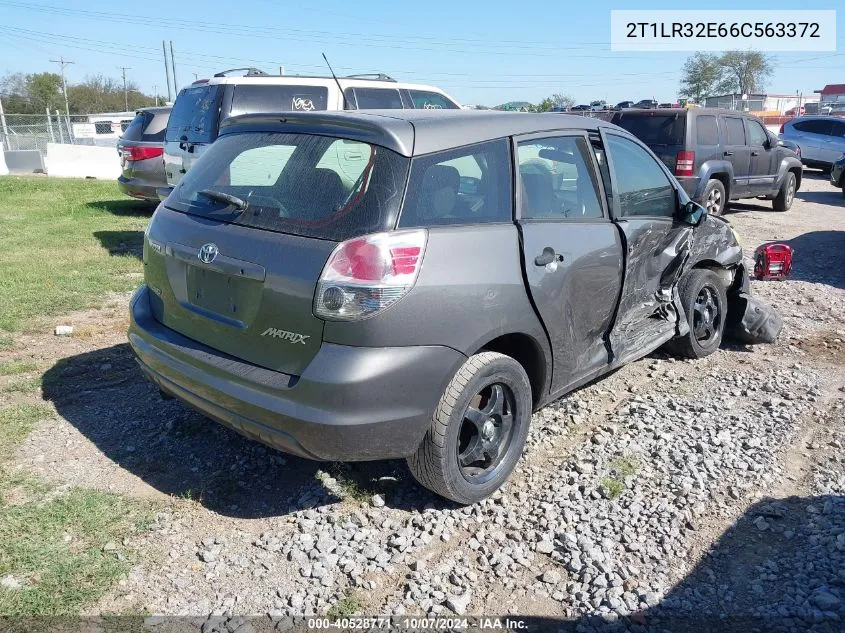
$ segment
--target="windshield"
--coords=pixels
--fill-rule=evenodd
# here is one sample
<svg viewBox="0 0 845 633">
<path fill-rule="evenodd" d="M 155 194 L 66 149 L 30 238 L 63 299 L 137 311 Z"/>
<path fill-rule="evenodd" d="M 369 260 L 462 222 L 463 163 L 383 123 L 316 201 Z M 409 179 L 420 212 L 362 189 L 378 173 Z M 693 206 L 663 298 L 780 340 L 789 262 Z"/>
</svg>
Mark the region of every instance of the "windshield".
<svg viewBox="0 0 845 633">
<path fill-rule="evenodd" d="M 168 200 L 168 205 L 184 212 L 257 228 L 338 241 L 364 234 L 394 228 L 409 167 L 409 160 L 385 148 L 343 138 L 302 134 L 246 133 L 220 137 L 182 180 Z"/>
<path fill-rule="evenodd" d="M 686 119 L 685 112 L 680 113 L 664 114 L 643 113 L 639 114 L 622 113 L 618 114 L 613 118 L 612 122 L 628 131 L 649 146 L 672 145 L 679 145 L 684 144 Z"/>
</svg>

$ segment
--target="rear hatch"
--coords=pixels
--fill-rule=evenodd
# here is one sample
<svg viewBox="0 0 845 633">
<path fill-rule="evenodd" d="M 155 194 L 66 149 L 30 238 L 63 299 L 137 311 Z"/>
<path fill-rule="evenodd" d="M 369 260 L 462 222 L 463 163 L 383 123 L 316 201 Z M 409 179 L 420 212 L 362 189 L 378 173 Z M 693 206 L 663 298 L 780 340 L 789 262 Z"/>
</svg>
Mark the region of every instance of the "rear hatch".
<svg viewBox="0 0 845 633">
<path fill-rule="evenodd" d="M 224 86 L 218 84 L 214 85 L 203 84 L 183 89 L 178 95 L 172 109 L 166 129 L 164 155 L 165 169 L 168 185 L 176 185 L 203 153 L 206 147 L 214 141 L 218 134 L 220 110 Z"/>
<path fill-rule="evenodd" d="M 163 160 L 163 149 L 166 127 L 168 119 L 168 110 L 163 109 L 159 111 L 147 110 L 139 111 L 123 133 L 119 140 L 117 145 L 123 176 L 130 179 L 138 177 L 138 171 L 148 172 L 153 170 L 153 166 L 149 164 L 142 164 L 143 161 L 154 161 L 159 167 Z"/>
<path fill-rule="evenodd" d="M 408 170 L 408 159 L 382 147 L 331 136 L 272 133 L 229 134 L 219 138 L 154 215 L 145 244 L 145 279 L 153 291 L 153 313 L 160 322 L 190 338 L 256 365 L 295 375 L 303 371 L 320 347 L 324 322 L 313 315 L 314 292 L 323 267 L 338 242 L 369 233 L 390 229 L 394 226 Z"/>
<path fill-rule="evenodd" d="M 655 110 L 649 110 L 633 112 L 626 111 L 616 113 L 611 122 L 625 129 L 646 144 L 670 170 L 675 171 L 678 152 L 685 150 L 686 124 L 686 111 L 681 109 L 670 112 Z"/>
</svg>

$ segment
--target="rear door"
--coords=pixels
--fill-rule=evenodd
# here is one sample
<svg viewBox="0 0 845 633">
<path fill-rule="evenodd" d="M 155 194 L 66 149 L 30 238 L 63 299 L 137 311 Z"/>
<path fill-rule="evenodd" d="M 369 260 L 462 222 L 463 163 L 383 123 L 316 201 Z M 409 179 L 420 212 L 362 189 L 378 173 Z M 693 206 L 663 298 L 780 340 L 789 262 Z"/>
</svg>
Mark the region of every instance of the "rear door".
<svg viewBox="0 0 845 633">
<path fill-rule="evenodd" d="M 831 164 L 840 158 L 845 151 L 845 121 L 834 119 L 831 123 L 830 133 L 822 144 L 822 160 L 827 163 Z"/>
<path fill-rule="evenodd" d="M 223 85 L 205 85 L 187 87 L 179 93 L 172 109 L 165 134 L 165 148 L 164 155 L 165 171 L 168 184 L 172 186 L 176 185 L 215 139 L 218 133 L 220 109 L 223 92 Z"/>
<path fill-rule="evenodd" d="M 777 152 L 776 145 L 770 144 L 768 134 L 760 122 L 749 118 L 745 118 L 746 131 L 750 153 L 749 186 L 751 193 L 760 194 L 768 194 L 773 189 L 776 177 L 776 162 Z"/>
<path fill-rule="evenodd" d="M 724 158 L 732 164 L 733 168 L 735 181 L 729 194 L 731 198 L 748 195 L 751 191 L 749 183 L 751 164 L 751 150 L 747 143 L 745 127 L 742 116 L 722 115 L 720 117 L 724 134 L 724 148 L 723 152 Z"/>
<path fill-rule="evenodd" d="M 153 293 L 152 306 L 155 319 L 179 333 L 244 361 L 289 374 L 300 375 L 321 345 L 324 322 L 313 314 L 314 292 L 324 265 L 339 241 L 391 228 L 396 219 L 409 160 L 389 150 L 365 143 L 326 136 L 279 133 L 228 135 L 216 140 L 203 161 L 185 177 L 154 216 L 145 248 L 145 278 Z M 246 210 L 218 196 L 234 196 L 247 203 Z"/>
<path fill-rule="evenodd" d="M 677 192 L 668 174 L 646 149 L 631 139 L 603 129 L 602 136 L 611 172 L 613 195 L 613 212 L 616 223 L 623 234 L 625 258 L 624 280 L 615 320 L 608 340 L 617 365 L 640 357 L 656 348 L 674 335 L 678 316 L 674 306 L 674 289 L 690 249 L 691 227 L 676 222 Z"/>
<path fill-rule="evenodd" d="M 567 134 L 523 136 L 516 139 L 518 221 L 522 236 L 525 273 L 532 299 L 545 325 L 553 351 L 552 393 L 558 391 L 607 366 L 609 358 L 604 338 L 610 328 L 622 280 L 622 244 L 605 208 L 603 189 L 589 141 L 582 131 Z"/>
</svg>

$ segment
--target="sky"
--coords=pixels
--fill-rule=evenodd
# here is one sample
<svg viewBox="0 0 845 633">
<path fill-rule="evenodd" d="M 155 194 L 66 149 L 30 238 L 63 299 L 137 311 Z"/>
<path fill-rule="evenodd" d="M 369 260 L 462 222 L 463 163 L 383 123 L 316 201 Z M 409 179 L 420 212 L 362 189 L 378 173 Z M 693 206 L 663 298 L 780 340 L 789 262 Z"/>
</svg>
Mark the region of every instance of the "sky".
<svg viewBox="0 0 845 633">
<path fill-rule="evenodd" d="M 632 9 L 631 2 L 522 2 L 514 0 L 431 0 L 427 2 L 324 0 L 310 4 L 307 0 L 146 0 L 134 3 L 118 3 L 101 0 L 0 0 L 0 73 L 58 71 L 59 65 L 49 60 L 63 58 L 75 62 L 65 67 L 70 84 L 98 74 L 119 78 L 122 71 L 146 93 L 167 94 L 161 41 L 173 41 L 179 87 L 227 68 L 254 66 L 275 74 L 283 65 L 286 74 L 326 74 L 321 55 L 324 51 L 338 74 L 384 72 L 399 80 L 437 85 L 463 104 L 495 105 L 509 101 L 538 101 L 554 93 L 568 94 L 581 104 L 604 98 L 608 103 L 654 98 L 661 102 L 676 100 L 683 63 L 689 52 L 611 52 L 609 47 L 610 9 Z M 766 86 L 768 93 L 811 93 L 829 83 L 845 83 L 845 9 L 834 0 L 815 0 L 812 9 L 837 9 L 837 53 L 771 53 L 776 70 Z M 708 9 L 753 9 L 763 4 L 734 2 L 708 2 Z M 643 3 L 642 9 L 678 9 L 677 1 Z M 771 9 L 794 9 L 799 3 L 771 0 L 765 3 Z"/>
</svg>

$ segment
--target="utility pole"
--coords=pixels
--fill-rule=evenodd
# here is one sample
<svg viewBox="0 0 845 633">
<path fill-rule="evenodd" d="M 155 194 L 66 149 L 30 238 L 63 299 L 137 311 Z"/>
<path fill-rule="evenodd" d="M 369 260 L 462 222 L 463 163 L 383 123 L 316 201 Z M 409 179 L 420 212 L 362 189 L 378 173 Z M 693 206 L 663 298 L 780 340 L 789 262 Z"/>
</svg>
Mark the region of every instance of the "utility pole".
<svg viewBox="0 0 845 633">
<path fill-rule="evenodd" d="M 65 102 L 66 110 L 66 115 L 69 120 L 69 108 L 66 83 L 65 74 L 64 70 L 66 65 L 72 64 L 75 62 L 66 60 L 60 56 L 59 60 L 51 59 L 50 62 L 52 63 L 56 63 L 60 64 L 63 92 Z"/>
<path fill-rule="evenodd" d="M 126 81 L 126 70 L 132 69 L 130 67 L 117 67 L 122 70 L 123 87 L 124 93 L 125 107 L 124 111 L 129 112 L 128 103 L 128 95 Z"/>
<path fill-rule="evenodd" d="M 178 87 L 176 71 L 173 44 L 172 40 L 170 40 L 171 64 L 171 69 L 173 76 L 174 92 L 178 94 Z"/>
<path fill-rule="evenodd" d="M 162 46 L 164 58 L 165 71 L 167 83 L 168 95 L 168 102 L 172 102 L 171 89 L 170 72 L 169 72 L 167 56 L 165 40 L 162 41 Z"/>
</svg>

